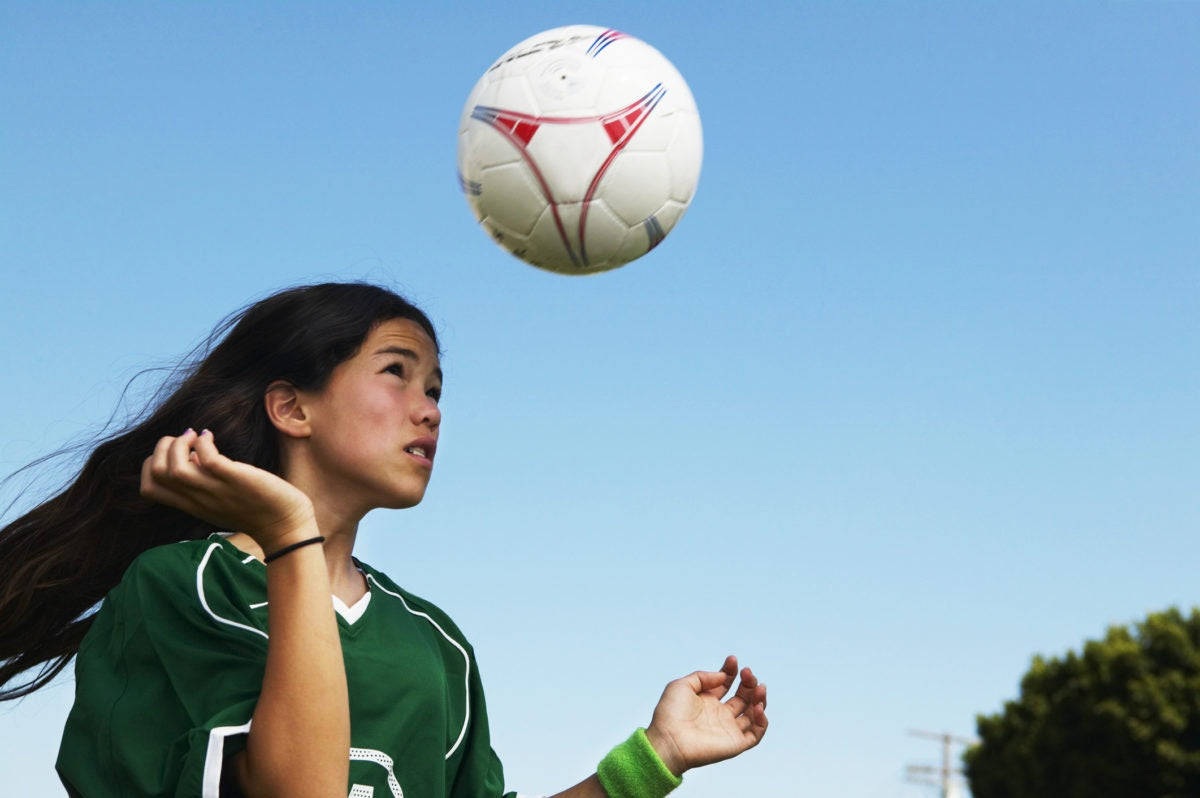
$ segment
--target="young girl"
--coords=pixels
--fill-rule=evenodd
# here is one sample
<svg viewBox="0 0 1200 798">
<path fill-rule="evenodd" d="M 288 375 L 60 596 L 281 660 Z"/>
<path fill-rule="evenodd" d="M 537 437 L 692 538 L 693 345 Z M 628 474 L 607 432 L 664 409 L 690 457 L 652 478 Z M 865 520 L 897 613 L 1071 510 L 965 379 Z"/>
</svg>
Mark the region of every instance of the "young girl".
<svg viewBox="0 0 1200 798">
<path fill-rule="evenodd" d="M 436 333 L 423 312 L 384 288 L 361 284 L 324 284 L 287 290 L 251 306 L 213 334 L 218 341 L 171 394 L 142 420 L 98 445 L 68 488 L 0 530 L 0 699 L 26 695 L 52 679 L 76 655 L 76 699 L 64 732 L 57 770 L 72 796 L 301 796 L 498 798 L 505 793 L 501 765 L 490 744 L 483 693 L 471 647 L 447 615 L 352 556 L 359 522 L 372 508 L 409 508 L 422 500 L 436 458 L 442 377 Z M 664 796 L 687 769 L 735 756 L 758 743 L 766 729 L 766 689 L 748 668 L 739 674 L 735 657 L 715 672 L 697 672 L 669 684 L 646 727 L 612 750 L 590 777 L 559 795 L 624 798 Z"/>
</svg>

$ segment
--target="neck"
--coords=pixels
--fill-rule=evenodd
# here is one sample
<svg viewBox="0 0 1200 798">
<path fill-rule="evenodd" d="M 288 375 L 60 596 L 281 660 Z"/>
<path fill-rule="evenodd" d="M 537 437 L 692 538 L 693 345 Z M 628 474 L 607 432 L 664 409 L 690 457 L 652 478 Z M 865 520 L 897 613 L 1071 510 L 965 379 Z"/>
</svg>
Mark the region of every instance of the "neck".
<svg viewBox="0 0 1200 798">
<path fill-rule="evenodd" d="M 355 603 L 364 595 L 367 589 L 365 579 L 353 562 L 352 555 L 357 533 L 357 519 L 352 523 L 338 524 L 334 516 L 322 513 L 321 508 L 317 508 L 318 529 L 327 540 L 322 544 L 332 592 L 348 605 Z M 262 560 L 266 554 L 254 539 L 247 534 L 239 532 L 230 537 L 230 542 L 243 551 Z"/>
<path fill-rule="evenodd" d="M 320 513 L 318 513 L 318 527 L 327 539 L 323 545 L 332 592 L 348 604 L 354 604 L 367 590 L 365 579 L 354 563 L 352 555 L 357 533 L 357 521 L 347 528 L 321 525 Z"/>
<path fill-rule="evenodd" d="M 367 511 L 346 503 L 345 498 L 351 492 L 337 490 L 328 486 L 306 458 L 292 450 L 284 449 L 283 477 L 307 494 L 312 499 L 318 530 L 326 539 L 323 546 L 332 592 L 349 605 L 361 598 L 367 589 L 365 579 L 355 566 L 352 556 L 360 521 Z"/>
</svg>

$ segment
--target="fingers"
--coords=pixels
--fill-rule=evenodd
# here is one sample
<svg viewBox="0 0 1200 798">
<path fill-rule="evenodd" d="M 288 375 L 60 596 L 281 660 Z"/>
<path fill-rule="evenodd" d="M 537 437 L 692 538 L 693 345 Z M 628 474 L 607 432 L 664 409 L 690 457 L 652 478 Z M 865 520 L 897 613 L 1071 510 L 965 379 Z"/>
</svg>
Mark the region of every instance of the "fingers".
<svg viewBox="0 0 1200 798">
<path fill-rule="evenodd" d="M 740 717 L 751 707 L 761 704 L 765 708 L 766 692 L 765 685 L 761 685 L 752 670 L 747 667 L 738 672 L 738 662 L 736 656 L 731 655 L 726 658 L 720 670 L 715 672 L 697 671 L 683 679 L 697 695 L 710 697 L 720 700 L 727 694 L 736 679 L 740 676 L 741 681 L 735 694 L 725 703 L 736 717 Z"/>
<path fill-rule="evenodd" d="M 178 458 L 177 444 L 183 441 L 188 441 L 195 436 L 194 430 L 189 430 L 179 437 L 165 436 L 158 441 L 152 453 L 143 463 L 140 488 L 142 495 L 158 501 L 164 493 L 165 483 L 169 481 Z"/>
<path fill-rule="evenodd" d="M 213 469 L 222 464 L 227 459 L 217 450 L 213 434 L 207 429 L 201 432 L 195 439 L 193 450 L 194 460 L 197 464 L 208 469 Z"/>
<path fill-rule="evenodd" d="M 767 731 L 766 701 L 767 693 L 766 685 L 759 683 L 749 674 L 755 686 L 747 690 L 745 686 L 739 687 L 738 693 L 725 704 L 732 712 L 736 713 L 735 722 L 748 748 L 759 743 Z M 745 675 L 742 684 L 746 684 Z"/>
<path fill-rule="evenodd" d="M 728 688 L 728 676 L 722 671 L 712 672 L 696 671 L 683 679 L 697 695 L 712 695 L 719 699 L 724 695 Z"/>
<path fill-rule="evenodd" d="M 741 681 L 734 695 L 724 704 L 738 722 L 740 730 L 744 732 L 760 727 L 765 732 L 765 712 L 767 696 L 766 685 L 759 682 L 756 676 L 749 667 L 741 671 Z"/>
<path fill-rule="evenodd" d="M 761 705 L 755 705 L 746 713 L 737 718 L 737 724 L 749 748 L 755 745 L 762 739 L 766 732 L 768 724 L 765 708 Z"/>
<path fill-rule="evenodd" d="M 213 466 L 222 458 L 217 451 L 210 432 L 197 433 L 190 429 L 178 436 L 166 436 L 160 439 L 151 455 L 144 461 L 141 476 L 140 492 L 147 498 L 191 511 L 188 493 L 197 490 L 211 490 L 214 481 L 210 475 Z"/>
<path fill-rule="evenodd" d="M 715 677 L 719 677 L 719 682 L 714 679 L 711 685 L 706 682 L 703 693 L 719 700 L 725 695 L 732 686 L 738 672 L 738 662 L 736 656 L 730 654 L 725 660 L 719 671 L 711 673 Z"/>
<path fill-rule="evenodd" d="M 746 711 L 747 707 L 754 705 L 758 680 L 750 668 L 745 668 L 741 673 L 741 681 L 736 692 L 726 703 L 735 716 L 740 716 Z"/>
<path fill-rule="evenodd" d="M 768 725 L 768 721 L 765 710 L 765 696 L 766 692 L 765 685 L 762 686 L 763 696 L 763 700 L 761 704 L 756 704 L 748 715 L 750 718 L 750 726 L 747 733 L 754 739 L 754 745 L 761 740 L 766 732 Z"/>
<path fill-rule="evenodd" d="M 197 437 L 195 430 L 189 429 L 182 435 L 174 439 L 167 449 L 167 472 L 171 477 L 178 478 L 187 473 L 188 467 L 192 465 L 192 446 Z"/>
</svg>

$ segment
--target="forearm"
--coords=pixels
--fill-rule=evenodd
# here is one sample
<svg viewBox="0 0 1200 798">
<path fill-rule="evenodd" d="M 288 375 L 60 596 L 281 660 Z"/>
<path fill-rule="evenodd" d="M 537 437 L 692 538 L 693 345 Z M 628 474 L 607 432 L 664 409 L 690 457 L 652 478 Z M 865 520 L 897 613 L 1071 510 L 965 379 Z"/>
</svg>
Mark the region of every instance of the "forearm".
<svg viewBox="0 0 1200 798">
<path fill-rule="evenodd" d="M 593 774 L 592 776 L 576 785 L 551 797 L 552 798 L 608 798 L 608 794 L 603 788 L 597 775 Z"/>
<path fill-rule="evenodd" d="M 552 798 L 628 798 L 633 795 L 642 798 L 661 798 L 679 786 L 682 773 L 686 768 L 680 765 L 678 770 L 671 766 L 676 762 L 670 758 L 675 749 L 664 738 L 639 729 L 629 739 L 617 746 L 601 761 L 596 774 Z"/>
<path fill-rule="evenodd" d="M 281 795 L 328 798 L 344 796 L 348 779 L 350 732 L 347 684 L 325 560 L 321 545 L 313 544 L 290 553 L 267 566 L 270 637 L 261 694 L 255 710 L 245 752 L 237 766 L 238 782 L 248 797 Z M 309 537 L 316 534 L 314 527 L 298 537 Z"/>
</svg>

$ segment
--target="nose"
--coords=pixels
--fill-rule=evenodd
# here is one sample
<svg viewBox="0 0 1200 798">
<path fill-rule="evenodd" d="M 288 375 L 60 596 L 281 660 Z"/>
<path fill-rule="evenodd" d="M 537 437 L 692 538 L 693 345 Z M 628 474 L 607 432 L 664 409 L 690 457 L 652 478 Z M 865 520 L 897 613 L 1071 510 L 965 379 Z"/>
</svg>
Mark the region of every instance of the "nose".
<svg viewBox="0 0 1200 798">
<path fill-rule="evenodd" d="M 435 430 L 439 427 L 441 419 L 441 410 L 437 403 L 432 397 L 422 394 L 421 399 L 415 406 L 413 410 L 413 420 L 415 424 L 426 426 L 431 430 Z"/>
</svg>

